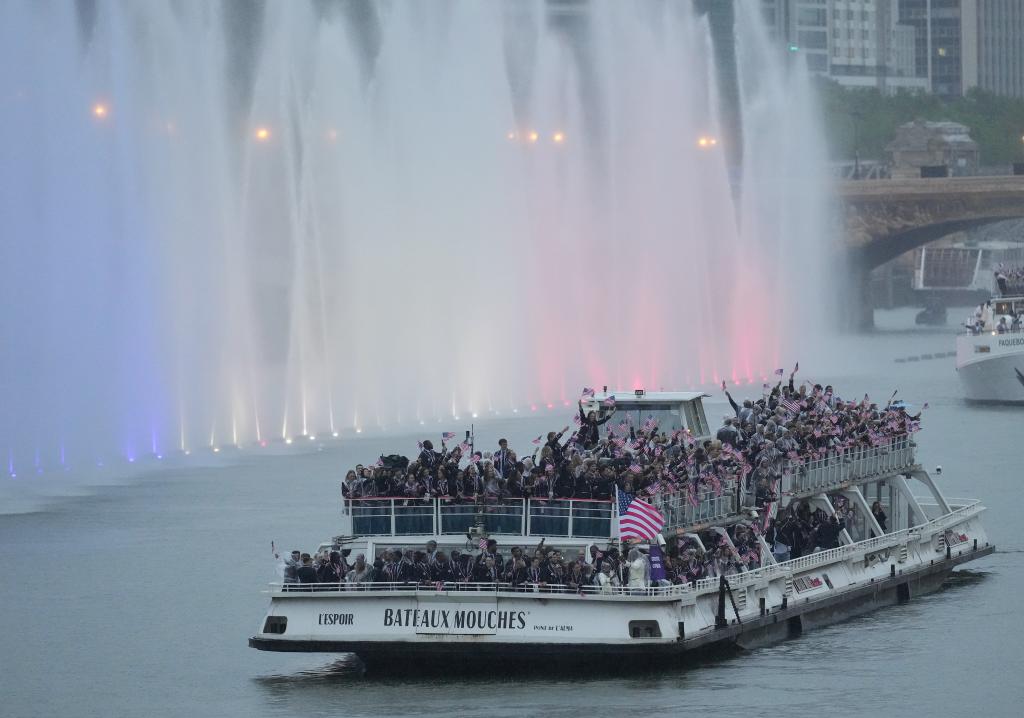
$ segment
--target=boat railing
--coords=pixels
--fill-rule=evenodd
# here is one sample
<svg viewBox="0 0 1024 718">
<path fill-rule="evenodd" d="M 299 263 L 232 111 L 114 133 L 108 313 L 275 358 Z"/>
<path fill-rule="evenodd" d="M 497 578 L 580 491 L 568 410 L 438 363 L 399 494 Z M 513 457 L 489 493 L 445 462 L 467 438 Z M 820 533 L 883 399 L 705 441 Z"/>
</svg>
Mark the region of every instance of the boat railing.
<svg viewBox="0 0 1024 718">
<path fill-rule="evenodd" d="M 343 513 L 351 517 L 353 535 L 362 536 L 443 535 L 463 535 L 472 527 L 481 525 L 488 534 L 609 539 L 612 535 L 613 501 L 598 499 L 542 499 L 532 498 L 463 500 L 448 498 L 365 497 L 343 499 Z"/>
<path fill-rule="evenodd" d="M 421 583 L 403 582 L 333 583 L 284 583 L 276 582 L 269 584 L 270 592 L 275 593 L 302 594 L 387 592 L 434 593 L 444 592 L 490 593 L 514 593 L 579 595 L 626 596 L 646 597 L 683 595 L 693 589 L 687 585 L 656 586 L 644 587 L 612 586 L 603 587 L 587 585 L 581 586 L 535 583 L 514 584 L 506 582 L 427 582 Z"/>
<path fill-rule="evenodd" d="M 853 556 L 894 547 L 926 532 L 943 530 L 960 522 L 983 509 L 979 501 L 975 500 L 941 516 L 937 517 L 917 526 L 889 533 L 859 542 L 821 551 L 731 576 L 729 578 L 730 585 L 734 588 L 774 578 L 780 575 L 798 573 L 822 565 L 826 565 Z M 716 588 L 718 584 L 718 577 L 699 579 L 693 587 L 699 592 Z"/>
<path fill-rule="evenodd" d="M 666 529 L 694 526 L 724 520 L 737 514 L 739 508 L 738 481 L 728 480 L 722 483 L 721 490 L 717 492 L 712 487 L 702 487 L 692 499 L 688 492 L 676 492 L 661 494 L 652 499 L 653 505 L 661 511 L 665 518 Z"/>
<path fill-rule="evenodd" d="M 860 447 L 839 452 L 833 452 L 823 458 L 807 462 L 787 460 L 783 473 L 782 490 L 784 494 L 793 495 L 819 492 L 869 478 L 897 473 L 914 466 L 916 462 L 914 449 L 915 445 L 910 436 L 902 435 L 891 438 L 880 446 Z"/>
</svg>

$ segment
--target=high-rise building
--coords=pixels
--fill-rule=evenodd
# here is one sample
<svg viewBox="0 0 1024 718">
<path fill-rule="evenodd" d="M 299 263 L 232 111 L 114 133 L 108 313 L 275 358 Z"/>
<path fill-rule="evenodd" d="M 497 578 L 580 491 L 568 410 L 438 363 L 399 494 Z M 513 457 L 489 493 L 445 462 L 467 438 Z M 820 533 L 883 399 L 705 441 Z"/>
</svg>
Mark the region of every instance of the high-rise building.
<svg viewBox="0 0 1024 718">
<path fill-rule="evenodd" d="M 964 0 L 965 27 L 972 22 L 976 33 L 976 67 L 968 87 L 973 84 L 999 95 L 1017 97 L 1024 97 L 1024 3 L 1020 0 Z"/>
<path fill-rule="evenodd" d="M 884 92 L 894 92 L 900 89 L 922 89 L 925 83 L 916 76 L 915 30 L 912 26 L 900 24 L 898 6 L 894 0 L 833 0 L 831 4 L 831 32 L 829 76 L 847 86 L 875 87 Z"/>
<path fill-rule="evenodd" d="M 964 56 L 962 0 L 899 0 L 899 24 L 912 26 L 915 30 L 915 60 L 917 77 L 927 78 L 928 89 L 936 94 L 947 97 L 961 96 L 964 92 L 964 61 L 966 56 L 969 87 L 972 61 L 973 34 L 967 37 L 968 51 Z"/>
<path fill-rule="evenodd" d="M 803 55 L 810 71 L 833 79 L 843 85 L 857 87 L 875 87 L 886 94 L 906 89 L 919 90 L 926 88 L 927 80 L 919 76 L 915 51 L 916 32 L 913 26 L 900 23 L 899 0 L 761 0 L 766 22 L 775 37 Z"/>
</svg>

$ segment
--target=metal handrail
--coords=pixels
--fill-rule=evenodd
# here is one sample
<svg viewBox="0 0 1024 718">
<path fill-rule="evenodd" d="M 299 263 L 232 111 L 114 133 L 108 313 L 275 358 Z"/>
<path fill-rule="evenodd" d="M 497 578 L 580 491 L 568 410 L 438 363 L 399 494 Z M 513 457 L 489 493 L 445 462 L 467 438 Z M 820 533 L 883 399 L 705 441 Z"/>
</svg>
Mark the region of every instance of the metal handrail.
<svg viewBox="0 0 1024 718">
<path fill-rule="evenodd" d="M 839 487 L 857 481 L 885 475 L 895 474 L 912 467 L 916 464 L 914 443 L 908 435 L 901 435 L 892 438 L 884 444 L 868 448 L 861 447 L 838 452 L 832 452 L 826 457 L 808 462 L 788 460 L 784 463 L 782 489 L 783 494 L 792 495 L 809 492 L 819 493 L 830 488 Z"/>
<path fill-rule="evenodd" d="M 711 487 L 705 487 L 699 490 L 696 505 L 690 500 L 689 493 L 675 492 L 660 494 L 652 499 L 653 505 L 661 511 L 665 518 L 665 528 L 669 530 L 676 528 L 722 520 L 738 513 L 739 508 L 737 491 L 738 481 L 734 479 L 723 482 L 721 493 L 716 493 Z"/>
<path fill-rule="evenodd" d="M 411 498 L 402 497 L 344 497 L 342 513 L 367 524 L 358 529 L 354 526 L 354 533 L 364 536 L 441 535 L 460 535 L 481 518 L 486 524 L 490 518 L 496 527 L 492 533 L 532 536 L 557 536 L 567 538 L 611 538 L 614 534 L 614 502 L 609 499 L 547 498 L 510 498 L 473 501 L 459 501 L 451 497 Z M 604 523 L 608 524 L 607 531 L 596 532 Z M 547 530 L 537 530 L 535 524 L 545 526 Z M 461 520 L 469 524 L 448 525 Z M 516 530 L 508 530 L 514 522 Z M 409 527 L 400 526 L 404 521 Z"/>
<path fill-rule="evenodd" d="M 690 592 L 691 588 L 687 585 L 637 587 L 584 585 L 573 588 L 566 584 L 527 583 L 517 584 L 506 582 L 391 582 L 347 583 L 288 583 L 275 582 L 268 584 L 272 593 L 313 593 L 390 592 L 417 593 L 478 592 L 491 592 L 532 593 L 574 595 L 581 594 L 591 595 L 644 596 L 671 596 Z"/>
</svg>

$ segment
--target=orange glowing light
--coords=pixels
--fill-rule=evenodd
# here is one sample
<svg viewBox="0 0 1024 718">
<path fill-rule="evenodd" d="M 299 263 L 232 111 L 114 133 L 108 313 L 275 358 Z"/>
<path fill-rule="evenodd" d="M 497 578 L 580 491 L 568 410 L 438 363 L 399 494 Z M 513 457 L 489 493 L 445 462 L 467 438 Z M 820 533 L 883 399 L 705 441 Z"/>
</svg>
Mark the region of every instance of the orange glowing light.
<svg viewBox="0 0 1024 718">
<path fill-rule="evenodd" d="M 554 133 L 552 137 L 553 142 L 557 144 L 561 144 L 565 141 L 565 137 L 564 133 L 559 131 Z"/>
<path fill-rule="evenodd" d="M 106 118 L 109 114 L 109 109 L 107 105 L 102 103 L 95 103 L 92 108 L 92 113 L 96 118 L 101 119 Z"/>
<path fill-rule="evenodd" d="M 701 136 L 698 140 L 697 145 L 702 148 L 707 148 L 716 146 L 718 142 L 717 138 L 710 136 Z"/>
<path fill-rule="evenodd" d="M 267 141 L 270 137 L 270 132 L 268 128 L 264 127 L 260 127 L 255 130 L 255 138 L 259 141 Z"/>
<path fill-rule="evenodd" d="M 534 143 L 539 139 L 539 133 L 535 131 L 528 132 L 528 138 L 529 142 Z"/>
</svg>

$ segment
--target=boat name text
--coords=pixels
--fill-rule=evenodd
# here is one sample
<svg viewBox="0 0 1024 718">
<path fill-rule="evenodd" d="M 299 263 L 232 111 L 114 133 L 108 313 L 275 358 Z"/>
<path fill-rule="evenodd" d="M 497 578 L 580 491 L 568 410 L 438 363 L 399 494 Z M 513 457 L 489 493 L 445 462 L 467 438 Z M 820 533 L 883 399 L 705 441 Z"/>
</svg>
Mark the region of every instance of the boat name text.
<svg viewBox="0 0 1024 718">
<path fill-rule="evenodd" d="M 432 628 L 475 629 L 498 629 L 521 630 L 526 628 L 525 611 L 471 610 L 415 609 L 388 609 L 384 613 L 384 626 L 406 626 Z"/>
<path fill-rule="evenodd" d="M 350 613 L 319 613 L 318 625 L 354 625 L 354 614 Z"/>
<path fill-rule="evenodd" d="M 1024 345 L 1024 338 L 1018 338 L 998 339 L 998 345 L 1003 347 L 1018 346 Z"/>
</svg>

